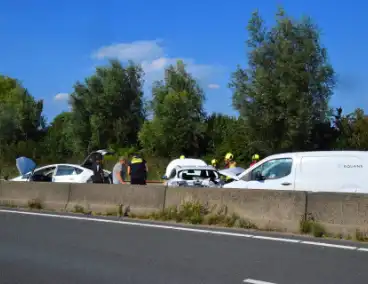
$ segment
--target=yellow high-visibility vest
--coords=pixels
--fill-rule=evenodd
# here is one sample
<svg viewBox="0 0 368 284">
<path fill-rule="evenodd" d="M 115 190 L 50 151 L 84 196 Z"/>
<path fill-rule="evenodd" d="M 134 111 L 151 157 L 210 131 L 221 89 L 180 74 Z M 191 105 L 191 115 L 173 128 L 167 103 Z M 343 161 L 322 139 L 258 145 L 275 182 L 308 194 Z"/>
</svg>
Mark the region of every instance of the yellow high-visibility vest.
<svg viewBox="0 0 368 284">
<path fill-rule="evenodd" d="M 132 161 L 131 159 L 131 164 L 133 164 L 142 163 L 143 161 L 143 159 L 141 158 L 133 157 Z"/>
</svg>

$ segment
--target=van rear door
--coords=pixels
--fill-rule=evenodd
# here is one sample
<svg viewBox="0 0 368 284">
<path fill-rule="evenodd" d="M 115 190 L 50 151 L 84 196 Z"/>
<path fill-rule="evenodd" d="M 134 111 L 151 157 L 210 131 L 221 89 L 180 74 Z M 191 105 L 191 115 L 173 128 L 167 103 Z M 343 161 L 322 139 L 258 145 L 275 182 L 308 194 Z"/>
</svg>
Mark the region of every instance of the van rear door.
<svg viewBox="0 0 368 284">
<path fill-rule="evenodd" d="M 340 153 L 331 153 L 331 155 L 324 155 L 302 156 L 300 162 L 300 166 L 296 174 L 296 182 L 298 189 L 306 191 L 329 192 L 356 192 L 361 190 L 364 186 L 364 167 L 365 159 L 356 154 L 347 152 L 342 152 Z"/>
</svg>

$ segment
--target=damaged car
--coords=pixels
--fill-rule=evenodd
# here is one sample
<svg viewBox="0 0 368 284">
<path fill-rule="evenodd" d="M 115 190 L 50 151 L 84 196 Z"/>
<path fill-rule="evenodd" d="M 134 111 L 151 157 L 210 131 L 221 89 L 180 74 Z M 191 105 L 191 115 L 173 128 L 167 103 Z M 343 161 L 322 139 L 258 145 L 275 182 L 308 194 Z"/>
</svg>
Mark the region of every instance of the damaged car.
<svg viewBox="0 0 368 284">
<path fill-rule="evenodd" d="M 21 181 L 44 182 L 55 182 L 78 183 L 92 183 L 93 172 L 92 167 L 93 162 L 96 155 L 104 157 L 105 156 L 114 154 L 113 152 L 106 150 L 97 150 L 89 154 L 82 164 L 79 165 L 75 164 L 70 164 L 64 163 L 48 165 L 36 168 L 36 164 L 33 160 L 26 157 L 20 157 L 16 159 L 16 165 L 20 175 L 10 180 L 11 181 Z M 105 183 L 112 183 L 112 176 L 110 171 L 104 169 L 104 178 Z"/>
<path fill-rule="evenodd" d="M 189 187 L 221 187 L 222 181 L 218 172 L 214 167 L 210 166 L 176 166 L 172 171 L 167 181 L 166 185 L 170 187 L 182 186 Z"/>
<path fill-rule="evenodd" d="M 163 176 L 166 185 L 170 187 L 176 187 L 180 186 L 187 187 L 221 187 L 225 184 L 233 181 L 238 180 L 238 176 L 245 170 L 239 167 L 235 168 L 227 169 L 219 171 L 202 160 L 198 159 L 176 159 L 169 163 L 166 170 L 165 176 Z"/>
</svg>

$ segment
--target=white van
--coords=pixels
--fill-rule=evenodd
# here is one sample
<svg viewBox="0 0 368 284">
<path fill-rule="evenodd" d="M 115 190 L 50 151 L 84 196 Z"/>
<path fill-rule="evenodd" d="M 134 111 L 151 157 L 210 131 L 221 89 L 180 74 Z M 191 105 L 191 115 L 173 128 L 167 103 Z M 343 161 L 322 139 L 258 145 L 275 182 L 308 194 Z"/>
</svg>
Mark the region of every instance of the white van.
<svg viewBox="0 0 368 284">
<path fill-rule="evenodd" d="M 281 190 L 292 190 L 322 192 L 340 192 L 363 193 L 368 193 L 368 173 L 366 170 L 368 167 L 368 151 L 319 151 L 317 152 L 297 152 L 272 155 L 260 161 L 246 170 L 238 176 L 238 180 L 224 185 L 224 188 L 258 189 Z"/>
</svg>

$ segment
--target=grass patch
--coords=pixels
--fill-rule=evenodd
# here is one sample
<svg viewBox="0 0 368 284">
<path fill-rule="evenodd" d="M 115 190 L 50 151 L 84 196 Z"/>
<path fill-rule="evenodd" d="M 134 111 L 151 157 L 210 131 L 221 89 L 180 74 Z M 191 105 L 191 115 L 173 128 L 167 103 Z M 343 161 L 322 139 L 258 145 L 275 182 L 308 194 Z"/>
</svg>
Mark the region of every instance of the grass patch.
<svg viewBox="0 0 368 284">
<path fill-rule="evenodd" d="M 314 236 L 315 237 L 319 238 L 327 236 L 327 233 L 325 229 L 320 223 L 316 222 L 314 218 L 310 214 L 306 217 L 308 218 L 303 218 L 300 223 L 300 232 L 303 234 L 310 234 Z"/>
<path fill-rule="evenodd" d="M 180 223 L 187 223 L 197 225 L 201 224 L 204 225 L 216 225 L 226 227 L 232 227 L 252 229 L 257 229 L 256 225 L 234 213 L 228 214 L 226 206 L 222 207 L 218 210 L 215 208 L 210 209 L 208 205 L 204 205 L 199 202 L 195 201 L 196 202 L 186 202 L 179 206 L 178 207 L 174 206 L 166 209 L 160 212 L 157 212 L 146 215 L 137 215 L 130 212 L 129 217 L 133 218 L 148 219 L 160 221 L 174 221 Z"/>
<path fill-rule="evenodd" d="M 119 217 L 123 216 L 123 205 L 117 205 L 114 207 L 110 208 L 106 210 L 105 214 L 102 215 L 109 216 L 115 216 Z"/>
<path fill-rule="evenodd" d="M 36 199 L 29 200 L 28 203 L 28 208 L 33 209 L 39 210 L 43 209 L 43 206 L 41 200 L 40 200 L 36 198 Z"/>
<path fill-rule="evenodd" d="M 18 208 L 19 206 L 15 204 L 11 201 L 3 200 L 5 201 L 0 201 L 0 206 L 4 207 L 13 208 Z"/>
<path fill-rule="evenodd" d="M 88 213 L 86 209 L 82 205 L 76 204 L 73 209 L 72 211 L 73 213 L 86 214 Z"/>
<path fill-rule="evenodd" d="M 368 240 L 368 236 L 366 232 L 362 232 L 358 229 L 357 228 L 355 235 L 355 240 L 362 242 L 367 242 Z"/>
</svg>

